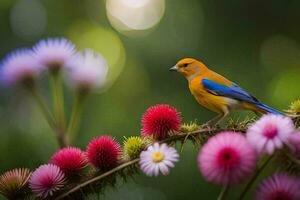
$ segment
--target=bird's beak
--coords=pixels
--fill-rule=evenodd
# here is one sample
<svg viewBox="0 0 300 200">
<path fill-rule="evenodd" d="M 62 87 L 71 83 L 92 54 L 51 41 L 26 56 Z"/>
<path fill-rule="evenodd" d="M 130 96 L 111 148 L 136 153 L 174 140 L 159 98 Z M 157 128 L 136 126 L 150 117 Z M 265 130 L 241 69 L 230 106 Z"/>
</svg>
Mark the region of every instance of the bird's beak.
<svg viewBox="0 0 300 200">
<path fill-rule="evenodd" d="M 172 67 L 168 70 L 171 71 L 178 71 L 178 67 L 176 65 Z"/>
</svg>

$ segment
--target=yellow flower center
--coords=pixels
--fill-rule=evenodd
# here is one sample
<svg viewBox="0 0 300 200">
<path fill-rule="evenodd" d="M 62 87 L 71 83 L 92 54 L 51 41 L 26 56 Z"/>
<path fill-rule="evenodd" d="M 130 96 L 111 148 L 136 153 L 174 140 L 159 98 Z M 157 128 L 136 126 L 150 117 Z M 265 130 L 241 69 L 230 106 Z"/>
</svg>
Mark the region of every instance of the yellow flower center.
<svg viewBox="0 0 300 200">
<path fill-rule="evenodd" d="M 157 163 L 161 162 L 164 158 L 164 154 L 162 153 L 163 152 L 157 151 L 153 153 L 152 156 L 152 161 L 156 163 Z"/>
</svg>

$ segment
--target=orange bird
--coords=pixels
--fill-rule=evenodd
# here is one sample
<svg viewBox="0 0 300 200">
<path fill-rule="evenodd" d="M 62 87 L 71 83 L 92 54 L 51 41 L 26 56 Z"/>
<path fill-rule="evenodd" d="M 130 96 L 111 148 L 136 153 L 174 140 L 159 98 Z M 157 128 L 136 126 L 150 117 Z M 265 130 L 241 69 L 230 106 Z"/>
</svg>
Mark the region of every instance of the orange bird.
<svg viewBox="0 0 300 200">
<path fill-rule="evenodd" d="M 233 82 L 229 80 L 217 73 L 211 70 L 203 63 L 195 59 L 191 58 L 184 58 L 177 62 L 178 63 L 169 70 L 172 71 L 176 71 L 180 73 L 187 79 L 189 86 L 190 91 L 195 98 L 199 104 L 219 114 L 216 118 L 214 118 L 208 122 L 207 121 L 208 125 L 218 124 L 222 120 L 233 110 L 240 109 L 250 110 L 255 112 L 266 113 L 271 113 L 275 114 L 284 115 L 284 114 L 264 104 L 260 103 L 257 99 Z"/>
</svg>

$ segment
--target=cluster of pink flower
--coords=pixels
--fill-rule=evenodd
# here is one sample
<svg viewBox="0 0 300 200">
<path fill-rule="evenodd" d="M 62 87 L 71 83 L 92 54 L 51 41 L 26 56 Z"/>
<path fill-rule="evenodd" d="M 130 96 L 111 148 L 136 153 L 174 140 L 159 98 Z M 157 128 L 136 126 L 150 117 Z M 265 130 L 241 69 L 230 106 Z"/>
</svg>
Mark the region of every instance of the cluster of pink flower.
<svg viewBox="0 0 300 200">
<path fill-rule="evenodd" d="M 300 133 L 296 133 L 292 120 L 290 118 L 277 115 L 268 114 L 262 117 L 247 129 L 246 134 L 234 132 L 223 132 L 219 133 L 208 140 L 199 153 L 198 160 L 199 168 L 204 178 L 208 181 L 220 185 L 232 185 L 241 183 L 254 173 L 256 168 L 257 163 L 264 155 L 271 156 L 275 153 L 275 150 L 282 149 L 285 145 L 293 151 L 299 149 L 299 141 Z M 262 182 L 257 191 L 256 199 L 260 200 L 273 199 L 300 199 L 300 186 L 299 182 L 296 178 L 286 174 L 284 172 L 280 172 L 273 175 Z"/>
<path fill-rule="evenodd" d="M 105 171 L 110 169 L 118 163 L 121 152 L 121 148 L 119 144 L 109 136 L 101 136 L 91 141 L 88 145 L 86 152 L 84 152 L 78 148 L 73 147 L 69 147 L 62 149 L 57 152 L 50 158 L 49 163 L 42 165 L 34 171 L 30 177 L 29 182 L 29 186 L 35 194 L 39 197 L 45 198 L 53 195 L 57 190 L 62 189 L 65 185 L 67 178 L 79 177 L 87 165 L 90 164 L 96 168 L 101 171 Z"/>
<path fill-rule="evenodd" d="M 282 149 L 286 146 L 294 153 L 300 153 L 300 132 L 296 132 L 293 122 L 291 118 L 278 115 L 267 114 L 263 116 L 249 127 L 245 135 L 244 133 L 229 131 L 221 132 L 210 138 L 204 145 L 200 151 L 198 157 L 198 163 L 200 171 L 206 180 L 216 184 L 225 186 L 239 184 L 254 174 L 257 167 L 257 163 L 265 156 L 272 157 L 276 150 Z M 143 120 L 144 126 L 142 130 L 143 135 L 152 136 L 158 139 L 164 139 L 168 137 L 168 131 L 178 131 L 180 128 L 180 114 L 173 108 L 161 105 L 150 108 L 144 115 Z M 300 199 L 300 185 L 299 180 L 285 172 L 277 172 L 263 181 L 257 190 L 256 199 L 261 200 L 272 199 L 278 199 L 293 200 Z M 163 175 L 168 174 L 167 167 L 161 163 L 159 167 L 155 165 L 157 160 L 163 160 L 164 154 L 158 153 L 159 146 L 157 143 L 154 147 L 150 147 L 147 151 L 142 152 L 140 158 L 141 167 L 145 174 L 151 176 L 158 175 L 159 168 Z M 178 158 L 174 159 L 169 166 L 173 166 L 173 164 Z"/>
</svg>

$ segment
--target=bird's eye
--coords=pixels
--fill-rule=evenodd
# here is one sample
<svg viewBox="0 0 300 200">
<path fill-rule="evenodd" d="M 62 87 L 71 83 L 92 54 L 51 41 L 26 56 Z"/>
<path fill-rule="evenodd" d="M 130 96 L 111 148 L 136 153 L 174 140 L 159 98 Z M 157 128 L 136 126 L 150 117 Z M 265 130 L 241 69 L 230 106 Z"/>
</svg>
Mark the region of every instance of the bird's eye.
<svg viewBox="0 0 300 200">
<path fill-rule="evenodd" d="M 188 63 L 186 63 L 182 66 L 185 67 L 189 66 L 188 65 Z"/>
</svg>

